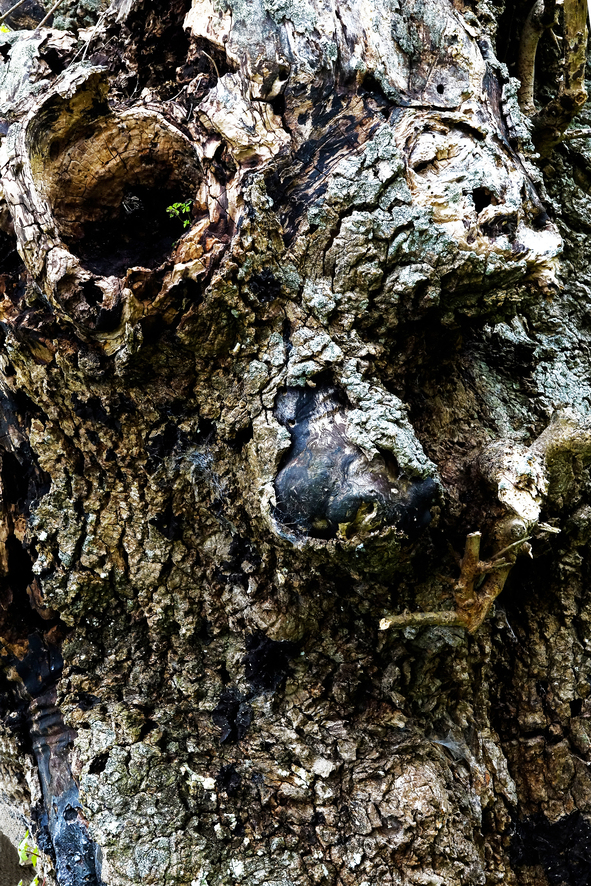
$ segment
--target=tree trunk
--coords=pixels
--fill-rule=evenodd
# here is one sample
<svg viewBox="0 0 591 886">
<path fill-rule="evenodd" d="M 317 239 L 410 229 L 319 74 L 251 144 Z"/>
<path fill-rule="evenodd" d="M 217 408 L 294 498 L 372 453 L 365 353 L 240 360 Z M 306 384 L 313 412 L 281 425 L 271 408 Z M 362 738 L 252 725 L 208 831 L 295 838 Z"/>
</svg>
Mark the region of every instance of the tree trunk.
<svg viewBox="0 0 591 886">
<path fill-rule="evenodd" d="M 568 47 L 559 50 L 546 23 L 518 56 L 531 5 L 441 0 L 306 2 L 170 0 L 62 3 L 51 27 L 33 30 L 53 4 L 29 1 L 11 25 L 32 29 L 0 33 L 1 259 L 0 452 L 0 828 L 16 846 L 25 836 L 47 886 L 375 886 L 585 885 L 591 881 L 591 597 L 588 556 L 591 539 L 591 401 L 590 142 L 582 137 L 557 143 L 584 98 L 583 75 Z M 558 91 L 563 115 L 545 134 L 519 109 L 517 72 L 534 63 L 538 104 L 549 106 L 560 69 L 571 72 Z"/>
</svg>

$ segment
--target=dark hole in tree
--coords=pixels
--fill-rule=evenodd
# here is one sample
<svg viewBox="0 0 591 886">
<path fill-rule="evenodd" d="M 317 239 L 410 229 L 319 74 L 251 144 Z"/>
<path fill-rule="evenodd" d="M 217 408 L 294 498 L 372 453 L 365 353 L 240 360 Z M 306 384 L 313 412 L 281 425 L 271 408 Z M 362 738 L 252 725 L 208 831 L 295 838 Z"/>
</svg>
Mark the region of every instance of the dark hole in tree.
<svg viewBox="0 0 591 886">
<path fill-rule="evenodd" d="M 67 822 L 71 822 L 77 820 L 78 816 L 77 809 L 69 805 L 66 809 L 64 813 L 64 818 Z"/>
<path fill-rule="evenodd" d="M 253 426 L 250 422 L 247 426 L 237 431 L 233 439 L 229 441 L 230 448 L 236 452 L 240 452 L 243 448 L 253 437 Z"/>
<path fill-rule="evenodd" d="M 197 432 L 198 440 L 201 445 L 206 444 L 211 444 L 215 441 L 217 434 L 217 428 L 214 422 L 204 417 L 200 417 Z"/>
<path fill-rule="evenodd" d="M 253 274 L 248 283 L 248 287 L 251 293 L 262 303 L 269 303 L 281 296 L 281 285 L 269 268 L 265 268 L 257 273 Z"/>
<path fill-rule="evenodd" d="M 540 865 L 544 870 L 549 886 L 587 886 L 591 881 L 591 825 L 588 819 L 576 810 L 552 823 L 543 813 L 538 813 L 515 823 L 514 831 L 509 849 L 509 855 L 512 865 L 516 867 Z"/>
<path fill-rule="evenodd" d="M 103 298 L 103 293 L 93 280 L 83 282 L 81 287 L 84 295 L 85 300 L 89 307 L 95 307 L 101 303 Z"/>
<path fill-rule="evenodd" d="M 44 53 L 40 53 L 41 57 L 48 65 L 52 73 L 58 75 L 65 69 L 66 63 L 55 48 L 49 48 Z"/>
<path fill-rule="evenodd" d="M 237 167 L 229 151 L 225 142 L 222 142 L 216 150 L 211 162 L 211 167 L 216 177 L 221 184 L 226 184 L 233 178 L 237 171 Z"/>
<path fill-rule="evenodd" d="M 203 288 L 198 282 L 190 278 L 184 278 L 169 290 L 169 295 L 174 296 L 175 300 L 181 304 L 183 310 L 190 306 L 199 306 L 203 301 L 203 296 L 202 292 Z"/>
<path fill-rule="evenodd" d="M 477 213 L 479 213 L 493 202 L 493 198 L 491 193 L 487 187 L 479 187 L 472 190 L 472 194 L 474 205 Z"/>
<path fill-rule="evenodd" d="M 183 27 L 184 18 L 190 7 L 189 0 L 158 0 L 146 4 L 138 3 L 126 22 L 130 35 L 130 53 L 138 68 L 140 86 L 148 85 L 157 89 L 164 100 L 173 94 L 176 68 L 186 60 L 189 49 L 189 37 Z M 159 23 L 159 28 L 146 28 L 147 9 Z"/>
<path fill-rule="evenodd" d="M 55 685 L 62 673 L 63 661 L 61 654 L 57 648 L 47 644 L 37 633 L 31 633 L 28 638 L 28 650 L 21 660 L 15 658 L 13 663 L 30 696 L 36 698 L 48 689 Z"/>
<path fill-rule="evenodd" d="M 183 224 L 179 218 L 168 216 L 167 207 L 186 198 L 179 191 L 178 184 L 175 189 L 138 185 L 130 188 L 124 195 L 120 205 L 114 210 L 110 206 L 100 220 L 85 223 L 83 237 L 72 245 L 72 251 L 79 256 L 82 265 L 93 273 L 104 276 L 122 276 L 129 268 L 138 266 L 153 269 L 161 265 L 171 250 L 173 243 L 183 234 Z"/>
<path fill-rule="evenodd" d="M 280 117 L 285 113 L 286 104 L 285 102 L 285 98 L 283 94 L 280 94 L 271 101 L 271 106 L 274 114 Z"/>
<path fill-rule="evenodd" d="M 537 231 L 546 229 L 551 221 L 550 217 L 546 211 L 541 208 L 538 213 L 532 220 L 532 227 Z"/>
<path fill-rule="evenodd" d="M 103 772 L 105 768 L 108 761 L 109 756 L 109 752 L 104 752 L 95 757 L 93 761 L 89 767 L 89 774 L 99 774 Z"/>
<path fill-rule="evenodd" d="M 392 102 L 385 93 L 382 86 L 376 77 L 371 74 L 369 74 L 364 77 L 360 88 L 360 92 L 369 96 L 376 102 L 381 112 L 388 118 L 392 106 Z"/>
<path fill-rule="evenodd" d="M 120 299 L 110 308 L 100 308 L 97 314 L 95 325 L 96 332 L 107 332 L 116 329 L 120 322 L 123 305 Z"/>
<path fill-rule="evenodd" d="M 90 397 L 86 400 L 81 400 L 77 394 L 72 394 L 71 399 L 75 414 L 80 418 L 94 424 L 99 423 L 115 430 L 120 430 L 121 425 L 117 419 L 113 417 L 107 412 L 99 398 L 95 397 Z"/>
<path fill-rule="evenodd" d="M 16 239 L 0 231 L 0 273 L 5 274 L 9 274 L 19 269 L 22 265 L 22 260 L 16 249 Z"/>
<path fill-rule="evenodd" d="M 171 541 L 177 538 L 181 535 L 181 521 L 179 516 L 175 515 L 173 508 L 172 502 L 169 502 L 165 509 L 159 514 L 149 520 L 149 524 L 155 527 L 160 534 Z"/>
<path fill-rule="evenodd" d="M 139 741 L 143 741 L 151 732 L 157 731 L 159 727 L 158 723 L 154 720 L 148 717 L 142 725 L 140 730 L 139 737 Z M 154 743 L 158 745 L 158 742 Z"/>
<path fill-rule="evenodd" d="M 85 711 L 91 710 L 94 707 L 100 703 L 100 699 L 96 696 L 92 694 L 85 691 L 78 692 L 78 701 L 77 706 L 80 710 Z"/>
<path fill-rule="evenodd" d="M 443 94 L 445 88 L 443 84 L 438 84 L 436 88 L 436 89 L 439 94 Z"/>
<path fill-rule="evenodd" d="M 1 475 L 4 499 L 21 507 L 28 497 L 29 485 L 29 478 L 26 471 L 13 453 L 3 451 L 0 470 Z"/>
<path fill-rule="evenodd" d="M 268 638 L 262 632 L 258 631 L 246 638 L 246 644 L 247 653 L 243 659 L 245 666 L 245 676 L 251 686 L 253 695 L 258 695 L 264 692 L 274 691 L 282 685 L 289 673 L 289 662 L 297 653 L 297 644 L 291 641 L 275 641 Z"/>
<path fill-rule="evenodd" d="M 547 680 L 536 681 L 535 687 L 538 694 L 541 698 L 545 698 L 548 693 L 549 684 Z"/>
<path fill-rule="evenodd" d="M 222 766 L 216 778 L 216 785 L 220 791 L 225 791 L 228 796 L 235 796 L 239 789 L 241 784 L 241 778 L 240 774 L 236 769 L 233 763 Z"/>
<path fill-rule="evenodd" d="M 211 715 L 212 722 L 221 729 L 220 744 L 227 742 L 232 743 L 239 741 L 245 736 L 252 721 L 253 711 L 247 700 L 236 687 L 230 687 L 221 694 L 217 705 Z"/>
<path fill-rule="evenodd" d="M 426 160 L 418 163 L 412 167 L 414 172 L 418 174 L 421 174 L 435 168 L 435 160 Z"/>
</svg>

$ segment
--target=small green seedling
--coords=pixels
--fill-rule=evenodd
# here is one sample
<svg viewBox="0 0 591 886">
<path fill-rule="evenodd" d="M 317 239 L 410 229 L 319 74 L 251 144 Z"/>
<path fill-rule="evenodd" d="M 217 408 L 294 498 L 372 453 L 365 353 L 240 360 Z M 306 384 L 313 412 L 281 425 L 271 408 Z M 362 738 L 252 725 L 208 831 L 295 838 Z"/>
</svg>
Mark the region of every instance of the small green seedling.
<svg viewBox="0 0 591 886">
<path fill-rule="evenodd" d="M 39 859 L 39 851 L 35 844 L 31 841 L 29 832 L 27 829 L 25 836 L 18 846 L 19 862 L 22 865 L 31 865 L 35 870 Z M 37 874 L 28 886 L 39 886 L 39 878 Z M 22 878 L 17 886 L 24 886 Z"/>
<path fill-rule="evenodd" d="M 166 210 L 170 218 L 177 218 L 183 223 L 183 227 L 186 228 L 190 226 L 191 222 L 191 216 L 190 216 L 192 205 L 192 201 L 188 200 L 183 202 L 176 202 L 168 206 Z"/>
</svg>

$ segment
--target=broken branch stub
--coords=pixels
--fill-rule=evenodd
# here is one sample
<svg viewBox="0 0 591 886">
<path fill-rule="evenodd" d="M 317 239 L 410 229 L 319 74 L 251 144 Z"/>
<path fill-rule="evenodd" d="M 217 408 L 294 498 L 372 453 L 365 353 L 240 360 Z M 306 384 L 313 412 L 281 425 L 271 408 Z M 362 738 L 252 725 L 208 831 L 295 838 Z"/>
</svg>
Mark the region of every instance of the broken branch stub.
<svg viewBox="0 0 591 886">
<path fill-rule="evenodd" d="M 464 556 L 461 563 L 460 577 L 454 586 L 455 610 L 436 612 L 406 612 L 399 615 L 388 615 L 379 622 L 379 630 L 395 628 L 434 626 L 463 627 L 470 633 L 474 633 L 483 623 L 495 600 L 503 589 L 517 554 L 520 542 L 510 551 L 504 559 L 496 558 L 488 562 L 481 562 L 479 556 L 481 533 L 476 531 L 467 536 Z M 489 573 L 480 589 L 476 590 L 476 584 L 483 573 Z"/>
<path fill-rule="evenodd" d="M 572 491 L 575 481 L 573 461 L 591 459 L 591 423 L 581 420 L 572 412 L 565 410 L 555 413 L 550 424 L 528 449 L 512 442 L 499 441 L 486 447 L 478 458 L 478 472 L 495 490 L 497 498 L 506 511 L 506 515 L 495 523 L 493 532 L 497 545 L 497 553 L 488 562 L 480 561 L 481 532 L 470 533 L 467 537 L 460 575 L 453 588 L 456 610 L 430 613 L 406 613 L 385 616 L 380 623 L 380 629 L 433 625 L 461 626 L 472 633 L 480 627 L 503 589 L 518 554 L 525 553 L 530 555 L 529 534 L 539 523 L 542 504 L 549 503 L 561 506 Z M 478 580 L 484 574 L 488 575 L 479 589 Z M 557 531 L 543 525 L 544 531 Z"/>
<path fill-rule="evenodd" d="M 535 70 L 535 64 L 538 45 L 541 37 L 545 30 L 551 28 L 556 22 L 558 9 L 555 1 L 536 0 L 527 17 L 524 25 L 521 37 L 517 69 L 517 73 L 521 83 L 518 93 L 519 100 L 522 111 L 529 116 L 534 116 L 536 112 L 534 100 Z"/>
</svg>

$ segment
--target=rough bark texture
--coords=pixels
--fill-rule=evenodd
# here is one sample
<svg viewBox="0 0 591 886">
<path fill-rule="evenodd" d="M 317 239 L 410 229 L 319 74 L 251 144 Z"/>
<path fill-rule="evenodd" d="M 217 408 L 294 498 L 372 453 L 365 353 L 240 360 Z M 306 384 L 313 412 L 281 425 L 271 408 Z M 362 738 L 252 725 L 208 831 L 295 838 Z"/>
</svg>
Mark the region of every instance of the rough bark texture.
<svg viewBox="0 0 591 886">
<path fill-rule="evenodd" d="M 490 886 L 584 886 L 591 880 L 591 605 L 588 557 L 591 540 L 591 276 L 589 266 L 591 141 L 569 141 L 542 160 L 531 143 L 532 124 L 518 106 L 518 49 L 531 5 L 441 0 L 249 0 L 87 0 L 57 9 L 52 28 L 0 34 L 1 227 L 0 480 L 0 828 L 16 844 L 29 828 L 42 852 L 45 881 L 63 886 L 313 886 Z M 563 60 L 545 31 L 537 47 L 539 105 L 549 104 Z"/>
</svg>

